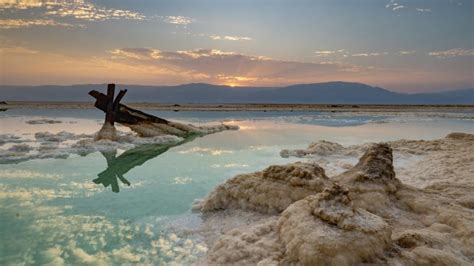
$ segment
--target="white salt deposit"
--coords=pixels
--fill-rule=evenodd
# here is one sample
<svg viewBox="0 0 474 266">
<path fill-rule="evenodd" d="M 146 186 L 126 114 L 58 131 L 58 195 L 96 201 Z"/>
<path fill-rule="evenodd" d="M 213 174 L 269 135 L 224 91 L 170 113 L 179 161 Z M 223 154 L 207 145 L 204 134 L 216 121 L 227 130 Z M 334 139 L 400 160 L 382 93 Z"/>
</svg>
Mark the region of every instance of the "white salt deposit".
<svg viewBox="0 0 474 266">
<path fill-rule="evenodd" d="M 77 134 L 65 131 L 61 131 L 57 133 L 45 132 L 36 132 L 34 135 L 36 141 L 27 141 L 18 136 L 11 134 L 6 134 L 0 135 L 0 146 L 7 143 L 13 145 L 5 149 L 0 149 L 0 164 L 11 163 L 16 163 L 29 160 L 50 158 L 63 159 L 67 158 L 72 154 L 76 154 L 84 156 L 97 151 L 109 152 L 119 149 L 126 150 L 142 145 L 160 144 L 167 145 L 174 145 L 184 140 L 184 138 L 170 133 L 180 133 L 176 131 L 166 131 L 167 134 L 163 134 L 165 131 L 160 131 L 158 135 L 157 127 L 153 127 L 154 133 L 137 135 L 130 132 L 122 132 L 117 130 L 113 125 L 105 123 L 102 127 L 96 134 Z M 184 129 L 188 130 L 192 129 L 195 134 L 200 135 L 210 134 L 226 130 L 237 130 L 237 126 L 220 125 L 202 126 L 185 125 L 177 123 L 173 123 L 174 128 L 183 128 L 182 135 L 186 135 Z M 24 142 L 32 142 L 27 144 Z"/>
<path fill-rule="evenodd" d="M 170 122 L 167 124 L 150 123 L 128 124 L 124 124 L 125 126 L 130 127 L 132 131 L 136 132 L 140 137 L 151 137 L 163 135 L 173 135 L 181 137 L 184 137 L 195 134 L 201 134 L 205 135 L 220 132 L 226 130 L 237 130 L 240 128 L 238 126 L 221 124 L 215 125 L 197 126 L 189 124 L 185 124 L 174 122 Z"/>
<path fill-rule="evenodd" d="M 10 143 L 20 143 L 24 141 L 25 140 L 22 140 L 20 136 L 17 136 L 13 134 L 0 134 L 0 146 L 3 146 L 5 144 Z"/>
<path fill-rule="evenodd" d="M 25 123 L 32 125 L 47 124 L 59 124 L 63 122 L 59 120 L 47 119 L 36 119 L 34 120 L 27 120 Z"/>
<path fill-rule="evenodd" d="M 97 139 L 96 135 L 80 134 L 75 134 L 70 132 L 62 131 L 58 133 L 42 132 L 35 133 L 36 142 L 28 144 L 24 143 L 13 145 L 7 149 L 0 149 L 0 164 L 5 163 L 14 163 L 36 159 L 43 159 L 50 158 L 63 159 L 67 158 L 72 154 L 78 154 L 83 156 L 98 151 L 113 151 L 119 149 L 129 149 L 140 145 L 151 144 L 158 144 L 171 145 L 179 142 L 183 140 L 182 138 L 170 135 L 166 135 L 149 138 L 143 138 L 137 137 L 130 133 L 115 132 L 115 141 L 104 139 Z M 17 142 L 21 142 L 21 139 L 17 137 L 9 137 Z"/>
<path fill-rule="evenodd" d="M 358 145 L 348 148 L 323 142 L 309 147 L 325 147 L 307 154 L 356 153 L 366 150 L 355 166 L 343 173 L 332 177 L 326 177 L 322 168 L 312 163 L 298 163 L 281 166 L 272 166 L 260 172 L 236 176 L 219 186 L 204 199 L 196 204 L 195 208 L 203 212 L 204 223 L 202 227 L 210 249 L 200 264 L 217 264 L 260 265 L 274 264 L 291 265 L 344 265 L 367 264 L 406 265 L 472 265 L 474 261 L 474 196 L 472 192 L 474 180 L 472 176 L 474 164 L 474 134 L 452 133 L 442 140 L 424 141 L 396 141 L 385 144 Z M 412 167 L 420 169 L 411 172 L 404 172 L 402 181 L 396 177 L 391 146 L 400 154 L 414 154 L 424 156 Z M 406 180 L 415 183 L 421 177 L 431 178 L 417 188 L 401 183 Z M 213 235 L 209 228 L 219 229 Z"/>
</svg>

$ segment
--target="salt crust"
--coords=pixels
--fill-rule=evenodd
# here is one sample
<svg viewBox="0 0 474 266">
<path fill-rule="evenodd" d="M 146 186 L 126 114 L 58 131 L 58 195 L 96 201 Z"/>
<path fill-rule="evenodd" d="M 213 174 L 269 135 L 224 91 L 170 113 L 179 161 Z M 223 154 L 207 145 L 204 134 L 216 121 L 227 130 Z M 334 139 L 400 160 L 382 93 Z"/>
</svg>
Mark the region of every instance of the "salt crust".
<svg viewBox="0 0 474 266">
<path fill-rule="evenodd" d="M 430 141 L 399 141 L 361 146 L 360 150 L 365 150 L 356 165 L 343 173 L 330 177 L 326 176 L 324 170 L 313 162 L 301 162 L 280 166 L 271 166 L 260 172 L 236 176 L 220 185 L 204 199 L 196 203 L 195 210 L 201 211 L 204 219 L 203 230 L 210 248 L 206 256 L 197 264 L 230 265 L 350 265 L 369 264 L 400 265 L 472 265 L 474 261 L 474 203 L 472 169 L 473 162 L 474 134 L 452 133 L 443 139 Z M 421 168 L 427 170 L 428 174 L 413 171 L 410 179 L 415 179 L 417 175 L 434 175 L 435 182 L 422 189 L 404 184 L 396 177 L 392 148 L 400 152 L 422 154 L 426 157 L 419 163 Z M 345 152 L 346 148 L 339 145 L 327 145 L 317 152 Z M 470 178 L 462 177 L 465 170 L 470 171 Z M 444 171 L 428 170 L 428 166 Z M 448 173 L 449 178 L 443 178 L 443 173 Z"/>
</svg>

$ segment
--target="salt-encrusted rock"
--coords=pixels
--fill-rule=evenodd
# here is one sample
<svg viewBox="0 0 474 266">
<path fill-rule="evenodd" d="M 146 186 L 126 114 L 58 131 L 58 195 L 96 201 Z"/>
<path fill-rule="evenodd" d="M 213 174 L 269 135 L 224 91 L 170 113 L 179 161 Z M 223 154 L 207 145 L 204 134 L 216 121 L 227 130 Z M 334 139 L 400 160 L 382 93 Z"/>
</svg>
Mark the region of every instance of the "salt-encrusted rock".
<svg viewBox="0 0 474 266">
<path fill-rule="evenodd" d="M 35 120 L 29 120 L 25 122 L 25 123 L 33 125 L 46 124 L 59 124 L 63 122 L 59 120 L 45 119 L 37 119 Z"/>
<path fill-rule="evenodd" d="M 131 130 L 135 132 L 141 137 L 152 137 L 166 135 L 173 135 L 181 137 L 187 137 L 191 135 L 205 135 L 220 132 L 226 130 L 237 130 L 240 128 L 238 126 L 221 124 L 217 125 L 201 126 L 197 126 L 189 124 L 185 124 L 174 122 L 170 122 L 166 124 L 148 123 L 128 124 L 124 124 L 125 126 L 130 127 Z"/>
<path fill-rule="evenodd" d="M 11 134 L 0 134 L 0 146 L 1 146 L 7 143 L 21 143 L 25 141 L 26 140 L 22 140 L 21 137 Z"/>
<path fill-rule="evenodd" d="M 357 188 L 361 191 L 368 190 L 373 190 L 373 185 L 377 186 L 381 185 L 388 191 L 394 192 L 396 190 L 396 186 L 400 184 L 399 180 L 395 178 L 395 174 L 393 164 L 393 160 L 392 149 L 386 144 L 375 144 L 364 153 L 364 155 L 360 158 L 358 163 L 351 169 L 338 176 L 334 177 L 335 180 L 348 185 L 353 189 Z"/>
<path fill-rule="evenodd" d="M 277 242 L 278 236 L 276 229 L 277 222 L 275 218 L 269 218 L 265 222 L 245 227 L 235 228 L 227 232 L 221 237 L 216 242 L 208 252 L 207 258 L 199 264 L 202 265 L 231 265 L 235 264 L 244 265 L 276 265 L 280 259 L 284 248 Z"/>
<path fill-rule="evenodd" d="M 316 164 L 298 162 L 282 166 L 271 166 L 262 171 L 249 174 L 239 175 L 218 186 L 210 195 L 198 204 L 195 208 L 205 212 L 230 208 L 237 208 L 249 210 L 253 210 L 266 213 L 278 213 L 284 210 L 292 203 L 305 197 L 322 191 L 330 182 L 326 176 L 323 169 Z"/>
<path fill-rule="evenodd" d="M 459 140 L 463 140 L 474 141 L 474 134 L 465 133 L 461 132 L 455 132 L 448 134 L 446 137 L 446 139 Z"/>
<path fill-rule="evenodd" d="M 297 157 L 303 157 L 309 155 L 319 155 L 323 156 L 335 154 L 340 152 L 344 150 L 343 146 L 337 143 L 321 140 L 322 141 L 315 142 L 310 144 L 306 150 L 282 150 L 280 153 L 281 156 L 285 158 L 292 156 Z"/>
<path fill-rule="evenodd" d="M 472 191 L 473 183 L 472 177 L 474 134 L 454 133 L 441 140 L 423 141 L 402 140 L 384 144 L 365 145 L 366 152 L 354 167 L 336 177 L 326 178 L 319 166 L 309 171 L 312 177 L 308 179 L 302 178 L 305 174 L 294 174 L 308 171 L 310 163 L 298 163 L 282 166 L 269 167 L 264 171 L 235 177 L 217 188 L 199 205 L 204 212 L 204 225 L 209 222 L 205 217 L 219 213 L 234 213 L 234 210 L 246 209 L 248 214 L 230 230 L 222 231 L 208 243 L 210 248 L 203 264 L 232 265 L 344 265 L 376 264 L 381 265 L 474 265 L 474 215 Z M 424 189 L 404 185 L 394 175 L 392 147 L 408 154 L 425 154 L 426 158 L 416 166 L 422 166 L 423 172 L 417 172 L 407 180 L 413 180 L 428 173 L 432 177 L 443 182 L 436 182 Z M 319 180 L 321 185 L 307 196 L 288 204 L 293 198 L 290 193 L 298 187 L 292 185 L 300 183 L 300 187 L 307 187 L 306 180 Z M 225 221 L 239 221 L 240 215 L 226 215 Z M 213 219 L 207 228 L 218 228 L 219 219 Z M 258 219 L 246 223 L 253 212 Z M 453 176 L 449 179 L 443 179 L 441 175 Z M 274 210 L 273 214 L 264 214 L 269 210 Z M 293 176 L 298 176 L 295 182 L 291 182 Z M 288 206 L 283 212 L 278 213 L 284 206 Z"/>
<path fill-rule="evenodd" d="M 115 126 L 109 123 L 104 123 L 100 130 L 96 133 L 95 140 L 109 140 L 113 141 L 117 140 L 119 136 L 118 135 Z"/>
<path fill-rule="evenodd" d="M 389 225 L 380 217 L 362 209 L 354 207 L 349 196 L 349 191 L 337 184 L 316 195 L 310 196 L 293 204 L 282 213 L 278 223 L 278 231 L 280 239 L 284 246 L 284 258 L 281 264 L 294 265 L 353 265 L 365 262 L 375 262 L 383 256 L 384 252 L 390 245 L 391 230 Z"/>
</svg>

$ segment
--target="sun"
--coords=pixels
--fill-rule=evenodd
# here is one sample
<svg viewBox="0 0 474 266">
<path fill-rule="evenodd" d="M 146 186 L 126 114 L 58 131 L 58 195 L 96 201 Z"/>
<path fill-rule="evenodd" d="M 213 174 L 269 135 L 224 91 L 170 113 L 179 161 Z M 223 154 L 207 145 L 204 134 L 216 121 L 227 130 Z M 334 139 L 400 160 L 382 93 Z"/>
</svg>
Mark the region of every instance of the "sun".
<svg viewBox="0 0 474 266">
<path fill-rule="evenodd" d="M 233 87 L 239 86 L 238 85 L 234 83 L 230 83 L 229 85 L 228 83 L 228 86 Z"/>
</svg>

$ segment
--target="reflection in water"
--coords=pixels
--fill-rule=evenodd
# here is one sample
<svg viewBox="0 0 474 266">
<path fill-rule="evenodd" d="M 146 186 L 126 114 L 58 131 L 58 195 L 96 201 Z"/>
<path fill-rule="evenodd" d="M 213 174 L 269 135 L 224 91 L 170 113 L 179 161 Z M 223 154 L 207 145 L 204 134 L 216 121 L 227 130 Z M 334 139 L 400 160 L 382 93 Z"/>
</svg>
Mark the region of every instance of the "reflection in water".
<svg viewBox="0 0 474 266">
<path fill-rule="evenodd" d="M 194 135 L 178 143 L 171 145 L 156 144 L 154 145 L 146 144 L 148 145 L 142 145 L 124 152 L 116 158 L 117 150 L 110 152 L 101 152 L 106 159 L 107 163 L 107 169 L 99 173 L 97 178 L 93 180 L 94 183 L 101 184 L 105 187 L 111 186 L 113 192 L 118 193 L 120 190 L 118 180 L 130 187 L 130 182 L 123 176 L 128 172 L 135 167 L 143 164 L 147 161 L 156 157 L 165 152 L 172 147 L 180 145 L 193 140 L 200 135 Z"/>
</svg>

